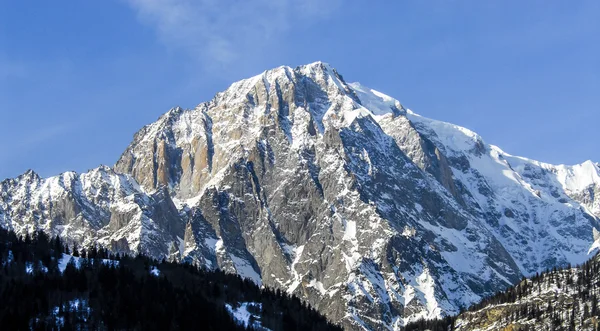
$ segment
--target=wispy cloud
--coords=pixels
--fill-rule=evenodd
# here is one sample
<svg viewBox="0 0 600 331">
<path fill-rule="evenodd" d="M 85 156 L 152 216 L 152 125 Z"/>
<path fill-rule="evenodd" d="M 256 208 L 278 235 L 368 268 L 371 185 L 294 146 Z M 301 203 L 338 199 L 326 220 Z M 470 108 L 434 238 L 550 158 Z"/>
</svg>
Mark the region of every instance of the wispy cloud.
<svg viewBox="0 0 600 331">
<path fill-rule="evenodd" d="M 38 129 L 25 132 L 15 137 L 12 143 L 3 143 L 0 149 L 0 154 L 5 155 L 9 155 L 20 152 L 26 152 L 35 147 L 41 144 L 65 134 L 72 130 L 75 124 L 71 123 L 61 123 L 59 124 L 51 125 Z"/>
<path fill-rule="evenodd" d="M 140 20 L 144 23 L 154 27 L 161 41 L 166 45 L 179 51 L 183 51 L 203 62 L 208 66 L 215 66 L 220 70 L 234 62 L 244 60 L 249 56 L 267 55 L 275 49 L 266 49 L 280 39 L 296 24 L 309 24 L 314 21 L 328 17 L 338 5 L 338 0 L 329 1 L 311 0 L 259 0 L 247 1 L 225 0 L 125 0 L 137 13 Z"/>
</svg>

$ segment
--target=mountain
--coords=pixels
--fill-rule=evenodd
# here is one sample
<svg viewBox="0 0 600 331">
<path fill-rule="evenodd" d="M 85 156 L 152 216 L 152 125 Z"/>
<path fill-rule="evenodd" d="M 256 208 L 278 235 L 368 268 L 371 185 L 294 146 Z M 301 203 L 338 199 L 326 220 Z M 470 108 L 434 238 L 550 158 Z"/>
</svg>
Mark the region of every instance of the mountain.
<svg viewBox="0 0 600 331">
<path fill-rule="evenodd" d="M 600 245 L 600 166 L 590 161 L 574 166 L 552 165 L 510 155 L 466 128 L 418 116 L 395 99 L 357 83 L 350 84 L 330 65 L 318 62 L 294 68 L 282 66 L 237 83 L 193 109 L 173 108 L 155 122 L 141 129 L 113 168 L 101 167 L 83 174 L 67 173 L 44 180 L 31 171 L 1 183 L 0 225 L 21 234 L 39 229 L 85 246 L 97 242 L 116 252 L 141 252 L 155 258 L 182 261 L 239 274 L 258 284 L 280 289 L 308 301 L 330 319 L 350 329 L 399 329 L 409 321 L 450 315 L 529 276 L 555 266 L 583 263 Z"/>
<path fill-rule="evenodd" d="M 522 280 L 519 284 L 482 301 L 457 316 L 448 317 L 443 320 L 416 321 L 406 326 L 406 331 L 419 330 L 469 331 L 474 330 L 544 330 L 595 331 L 600 329 L 600 311 L 598 307 L 598 296 L 600 292 L 600 255 L 596 255 L 579 267 L 548 270 L 529 279 Z"/>
</svg>

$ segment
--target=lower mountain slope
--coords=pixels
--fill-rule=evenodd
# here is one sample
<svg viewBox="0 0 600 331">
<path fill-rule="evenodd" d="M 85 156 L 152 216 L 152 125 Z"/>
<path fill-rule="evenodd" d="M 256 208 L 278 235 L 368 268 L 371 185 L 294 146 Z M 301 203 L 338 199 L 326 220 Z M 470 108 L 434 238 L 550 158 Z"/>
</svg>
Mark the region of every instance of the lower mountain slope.
<svg viewBox="0 0 600 331">
<path fill-rule="evenodd" d="M 114 255 L 101 248 L 81 249 L 65 247 L 59 238 L 50 239 L 43 233 L 20 239 L 13 233 L 0 229 L 0 328 L 6 330 L 235 330 L 341 330 L 300 300 L 279 291 L 261 289 L 253 283 L 238 276 L 219 272 L 202 270 L 186 264 L 159 262 L 142 256 Z"/>
<path fill-rule="evenodd" d="M 550 270 L 521 281 L 519 284 L 482 301 L 456 316 L 447 318 L 443 320 L 425 321 L 420 321 L 407 325 L 406 331 L 417 330 L 489 331 L 500 330 L 528 331 L 533 330 L 595 331 L 600 329 L 600 255 L 597 255 L 580 266 L 574 268 L 556 269 Z"/>
</svg>

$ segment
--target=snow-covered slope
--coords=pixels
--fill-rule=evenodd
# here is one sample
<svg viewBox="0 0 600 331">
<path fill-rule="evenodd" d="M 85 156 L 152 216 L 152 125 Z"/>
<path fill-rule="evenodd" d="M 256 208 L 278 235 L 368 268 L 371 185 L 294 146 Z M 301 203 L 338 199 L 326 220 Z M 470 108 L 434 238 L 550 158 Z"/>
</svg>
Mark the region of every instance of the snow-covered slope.
<svg viewBox="0 0 600 331">
<path fill-rule="evenodd" d="M 598 226 L 598 204 L 600 200 L 595 194 L 600 187 L 599 168 L 590 161 L 574 166 L 552 165 L 510 155 L 495 146 L 485 144 L 479 136 L 467 129 L 450 124 L 424 118 L 409 111 L 408 118 L 420 132 L 441 149 L 449 161 L 453 177 L 468 193 L 463 195 L 464 205 L 486 220 L 485 225 L 512 255 L 522 272 L 527 275 L 551 266 L 583 262 L 590 247 L 590 240 L 594 237 L 590 229 Z"/>
<path fill-rule="evenodd" d="M 194 109 L 174 108 L 138 132 L 112 170 L 103 168 L 81 175 L 69 173 L 43 180 L 30 173 L 2 183 L 0 223 L 23 233 L 38 228 L 87 244 L 96 240 L 114 249 L 146 252 L 154 257 L 188 261 L 211 268 L 220 268 L 302 297 L 330 318 L 352 328 L 397 329 L 410 320 L 448 315 L 518 281 L 521 277 L 552 266 L 583 262 L 596 247 L 599 211 L 599 165 L 589 162 L 574 166 L 555 166 L 508 155 L 466 128 L 425 118 L 405 109 L 397 100 L 357 83 L 349 84 L 329 65 L 319 62 L 295 68 L 279 67 L 236 83 Z"/>
<path fill-rule="evenodd" d="M 53 235 L 59 235 L 68 241 L 88 246 L 98 243 L 119 252 L 140 252 L 153 255 L 168 248 L 169 240 L 177 242 L 177 237 L 172 237 L 172 230 L 183 231 L 180 215 L 166 190 L 157 190 L 147 194 L 131 176 L 115 173 L 110 167 L 102 166 L 82 174 L 67 172 L 57 176 L 43 179 L 31 170 L 14 179 L 8 179 L 0 183 L 1 192 L 0 201 L 0 224 L 5 228 L 14 230 L 18 235 L 43 230 Z"/>
</svg>

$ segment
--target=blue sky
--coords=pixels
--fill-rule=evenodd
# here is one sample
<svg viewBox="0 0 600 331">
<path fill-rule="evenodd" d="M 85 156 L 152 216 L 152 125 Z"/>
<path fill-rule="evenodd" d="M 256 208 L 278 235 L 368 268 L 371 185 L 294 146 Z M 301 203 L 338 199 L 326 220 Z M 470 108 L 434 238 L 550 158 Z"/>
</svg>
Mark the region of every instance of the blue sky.
<svg viewBox="0 0 600 331">
<path fill-rule="evenodd" d="M 498 145 L 507 152 L 553 163 L 579 163 L 589 159 L 600 162 L 598 139 L 600 128 L 600 0 L 560 1 L 476 1 L 472 0 L 388 1 L 251 0 L 184 0 L 26 1 L 0 0 L 0 178 L 13 177 L 31 168 L 45 177 L 69 170 L 84 171 L 102 164 L 112 165 L 132 139 L 134 133 L 173 106 L 192 107 L 206 100 L 235 81 L 283 64 L 293 66 L 321 60 L 330 63 L 349 81 L 357 81 L 399 99 L 405 106 L 422 115 L 462 125 L 481 134 L 486 142 Z"/>
</svg>

